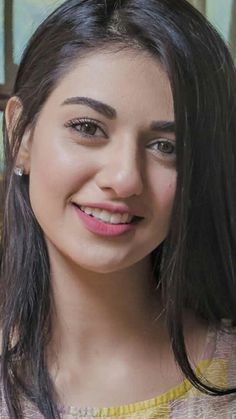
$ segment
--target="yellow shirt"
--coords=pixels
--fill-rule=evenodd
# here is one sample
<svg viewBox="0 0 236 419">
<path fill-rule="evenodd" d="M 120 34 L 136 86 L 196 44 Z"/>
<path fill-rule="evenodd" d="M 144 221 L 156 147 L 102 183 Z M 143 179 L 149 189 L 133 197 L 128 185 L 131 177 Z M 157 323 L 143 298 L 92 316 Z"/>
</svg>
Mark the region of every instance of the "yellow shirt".
<svg viewBox="0 0 236 419">
<path fill-rule="evenodd" d="M 72 407 L 65 408 L 61 408 L 62 419 L 75 419 L 79 418 L 84 419 L 98 418 L 115 419 L 133 419 L 137 418 L 148 419 L 185 419 L 189 418 L 194 419 L 236 419 L 236 395 L 224 396 L 211 396 L 203 394 L 192 386 L 188 380 L 184 380 L 180 385 L 157 397 L 149 400 L 139 402 L 117 407 L 80 409 Z M 209 329 L 205 349 L 202 360 L 198 365 L 196 371 L 204 376 L 210 383 L 223 387 L 236 386 L 236 329 L 227 328 L 226 322 L 222 322 L 222 330 Z"/>
<path fill-rule="evenodd" d="M 137 418 L 148 419 L 230 419 L 236 419 L 236 394 L 224 396 L 210 396 L 202 393 L 193 387 L 190 382 L 186 379 L 182 383 L 163 394 L 149 400 L 134 403 L 116 407 L 93 408 L 63 407 L 59 407 L 60 413 L 62 419 L 92 419 L 96 418 L 115 419 L 133 419 Z M 228 327 L 223 322 L 222 329 L 218 330 L 210 329 L 208 333 L 207 340 L 203 357 L 196 370 L 198 374 L 201 374 L 211 384 L 222 387 L 236 387 L 236 329 Z M 35 407 L 26 402 L 24 419 L 43 419 L 42 415 L 36 411 Z M 10 419 L 6 413 L 4 400 L 0 408 L 0 419 Z"/>
</svg>

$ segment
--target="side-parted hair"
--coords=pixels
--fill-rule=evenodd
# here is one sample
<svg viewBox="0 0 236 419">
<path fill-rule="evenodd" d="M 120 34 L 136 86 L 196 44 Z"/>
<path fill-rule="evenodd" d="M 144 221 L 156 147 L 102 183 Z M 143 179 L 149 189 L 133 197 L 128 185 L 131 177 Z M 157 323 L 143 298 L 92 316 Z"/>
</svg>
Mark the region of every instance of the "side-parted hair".
<svg viewBox="0 0 236 419">
<path fill-rule="evenodd" d="M 1 305 L 0 315 L 3 338 L 2 343 L 1 370 L 9 416 L 13 419 L 23 418 L 23 414 L 20 402 L 23 396 L 33 402 L 46 419 L 59 418 L 56 396 L 46 364 L 46 350 L 51 334 L 52 292 L 50 282 L 50 265 L 43 233 L 33 213 L 29 198 L 29 179 L 26 174 L 21 178 L 15 176 L 13 170 L 23 134 L 28 126 L 33 128 L 44 104 L 57 85 L 79 59 L 99 50 L 117 51 L 130 48 L 147 52 L 163 66 L 170 80 L 174 103 L 175 127 L 177 146 L 177 186 L 169 234 L 165 241 L 151 254 L 157 286 L 161 287 L 167 319 L 167 324 L 175 358 L 184 374 L 196 388 L 206 393 L 219 396 L 236 392 L 236 389 L 222 389 L 212 386 L 195 375 L 190 365 L 185 345 L 183 331 L 183 311 L 190 307 L 196 315 L 218 326 L 223 317 L 236 322 L 236 82 L 234 65 L 227 48 L 218 34 L 202 15 L 185 0 L 67 0 L 48 17 L 37 29 L 23 55 L 12 94 L 20 99 L 23 109 L 11 133 L 11 142 L 5 129 L 5 144 L 4 212 L 0 254 L 1 271 L 0 275 Z"/>
</svg>

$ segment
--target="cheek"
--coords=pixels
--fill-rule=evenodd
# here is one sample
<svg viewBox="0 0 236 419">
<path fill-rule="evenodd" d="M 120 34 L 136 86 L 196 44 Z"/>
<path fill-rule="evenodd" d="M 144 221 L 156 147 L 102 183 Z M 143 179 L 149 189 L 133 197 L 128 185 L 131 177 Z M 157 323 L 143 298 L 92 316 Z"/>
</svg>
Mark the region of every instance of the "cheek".
<svg viewBox="0 0 236 419">
<path fill-rule="evenodd" d="M 170 211 L 172 208 L 174 199 L 176 188 L 176 180 L 172 180 L 174 181 L 170 181 L 166 186 L 166 188 L 163 188 L 162 193 L 162 197 L 163 205 L 170 208 Z"/>
<path fill-rule="evenodd" d="M 176 172 L 174 168 L 168 169 L 160 170 L 156 177 L 155 176 L 156 182 L 152 184 L 152 192 L 156 208 L 160 211 L 163 211 L 163 215 L 170 215 L 172 209 L 176 188 Z"/>
<path fill-rule="evenodd" d="M 32 147 L 31 153 L 30 176 L 30 193 L 32 200 L 43 201 L 47 200 L 47 206 L 53 205 L 53 200 L 56 204 L 57 200 L 65 201 L 73 194 L 77 192 L 93 175 L 96 170 L 96 166 L 93 162 L 89 162 L 84 153 L 80 153 L 77 147 L 68 147 L 66 143 L 55 138 L 41 135 L 42 141 L 36 134 Z"/>
</svg>

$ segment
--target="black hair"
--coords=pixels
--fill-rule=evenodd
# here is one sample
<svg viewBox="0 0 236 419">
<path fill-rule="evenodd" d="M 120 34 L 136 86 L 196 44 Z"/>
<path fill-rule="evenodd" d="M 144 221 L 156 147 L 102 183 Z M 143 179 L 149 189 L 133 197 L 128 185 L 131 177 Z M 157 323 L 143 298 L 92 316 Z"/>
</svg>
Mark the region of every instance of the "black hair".
<svg viewBox="0 0 236 419">
<path fill-rule="evenodd" d="M 34 403 L 46 419 L 59 418 L 56 397 L 46 364 L 45 351 L 51 335 L 52 292 L 50 282 L 50 265 L 43 233 L 31 208 L 28 191 L 29 181 L 26 175 L 20 181 L 14 174 L 14 167 L 21 140 L 26 128 L 34 125 L 41 110 L 50 94 L 75 61 L 89 53 L 109 46 L 115 49 L 131 48 L 147 52 L 161 63 L 170 80 L 174 103 L 177 150 L 177 185 L 169 233 L 163 244 L 152 253 L 153 268 L 157 283 L 161 285 L 169 333 L 175 358 L 183 372 L 193 385 L 203 392 L 219 396 L 236 392 L 235 388 L 231 389 L 214 387 L 197 377 L 191 368 L 186 349 L 183 332 L 183 310 L 189 306 L 196 315 L 218 326 L 223 317 L 236 322 L 236 132 L 236 82 L 233 62 L 226 46 L 218 34 L 202 15 L 185 0 L 67 0 L 50 15 L 37 29 L 23 55 L 12 94 L 20 99 L 23 109 L 13 129 L 10 142 L 5 128 L 5 142 L 4 211 L 1 244 L 1 325 L 3 334 L 1 364 L 4 393 L 10 417 L 19 419 L 23 414 L 20 401 L 22 395 Z"/>
</svg>

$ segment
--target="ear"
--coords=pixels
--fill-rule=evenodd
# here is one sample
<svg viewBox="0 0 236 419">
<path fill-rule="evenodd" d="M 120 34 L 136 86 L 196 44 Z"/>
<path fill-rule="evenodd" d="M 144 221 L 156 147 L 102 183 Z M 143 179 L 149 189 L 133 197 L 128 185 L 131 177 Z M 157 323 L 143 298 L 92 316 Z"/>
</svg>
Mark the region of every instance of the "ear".
<svg viewBox="0 0 236 419">
<path fill-rule="evenodd" d="M 18 121 L 23 110 L 23 105 L 18 97 L 14 96 L 14 97 L 10 98 L 6 106 L 5 113 L 6 128 L 8 133 L 9 140 L 11 143 L 14 129 Z M 31 138 L 31 131 L 28 127 L 24 133 L 23 137 L 22 137 L 16 161 L 16 165 L 23 169 L 24 174 L 29 174 L 30 170 L 30 160 Z"/>
</svg>

